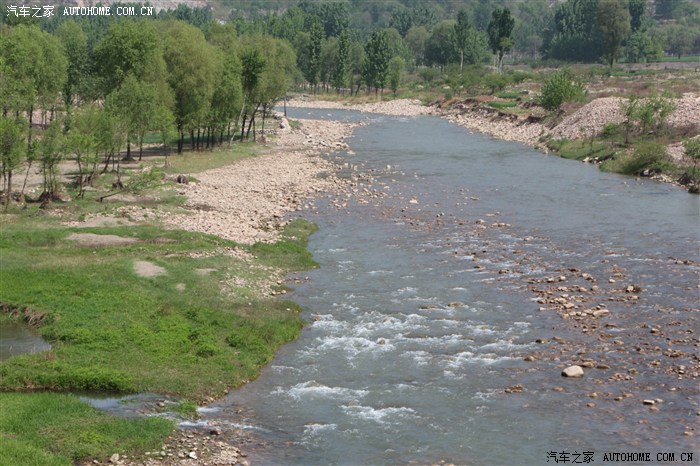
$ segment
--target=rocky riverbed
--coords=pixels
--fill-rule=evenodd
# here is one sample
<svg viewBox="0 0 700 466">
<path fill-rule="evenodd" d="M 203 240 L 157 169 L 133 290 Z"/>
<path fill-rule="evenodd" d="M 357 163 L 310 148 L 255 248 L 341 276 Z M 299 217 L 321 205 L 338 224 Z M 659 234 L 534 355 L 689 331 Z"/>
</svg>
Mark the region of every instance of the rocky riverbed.
<svg viewBox="0 0 700 466">
<path fill-rule="evenodd" d="M 260 241 L 270 242 L 276 239 L 279 229 L 285 222 L 284 215 L 288 212 L 310 207 L 306 200 L 310 194 L 340 189 L 341 182 L 335 174 L 337 167 L 331 162 L 318 155 L 346 147 L 343 141 L 352 131 L 353 126 L 333 121 L 299 120 L 300 128 L 293 131 L 283 119 L 280 124 L 281 128 L 270 142 L 271 149 L 263 155 L 249 158 L 228 166 L 206 171 L 196 175 L 197 181 L 183 186 L 180 192 L 188 198 L 184 206 L 189 212 L 170 216 L 164 220 L 166 224 L 187 230 L 209 233 L 242 243 L 250 244 Z"/>
</svg>

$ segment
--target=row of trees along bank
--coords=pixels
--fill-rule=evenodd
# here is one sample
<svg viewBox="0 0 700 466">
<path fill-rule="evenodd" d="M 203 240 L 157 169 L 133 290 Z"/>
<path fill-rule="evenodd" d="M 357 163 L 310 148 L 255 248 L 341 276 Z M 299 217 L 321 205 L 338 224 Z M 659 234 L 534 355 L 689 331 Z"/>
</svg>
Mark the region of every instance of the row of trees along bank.
<svg viewBox="0 0 700 466">
<path fill-rule="evenodd" d="M 111 16 L 74 17 L 58 14 L 43 19 L 13 16 L 5 4 L 0 4 L 0 104 L 2 108 L 1 161 L 6 193 L 12 190 L 13 174 L 23 161 L 41 164 L 49 195 L 54 187 L 55 167 L 64 156 L 75 155 L 82 170 L 77 179 L 81 188 L 101 165 L 105 171 L 124 147 L 129 159 L 135 146 L 140 154 L 147 134 L 157 133 L 162 144 L 175 139 L 180 153 L 188 140 L 192 150 L 207 148 L 238 137 L 246 139 L 261 118 L 263 128 L 269 108 L 291 88 L 358 93 L 362 86 L 377 93 L 387 86 L 396 92 L 406 71 L 414 72 L 428 82 L 433 75 L 487 64 L 490 56 L 499 72 L 505 55 L 517 53 L 566 60 L 604 60 L 611 65 L 624 51 L 630 60 L 644 60 L 659 56 L 662 50 L 683 53 L 700 50 L 700 14 L 689 0 L 569 0 L 552 6 L 544 0 L 512 3 L 512 11 L 491 0 L 455 2 L 453 11 L 432 0 L 409 6 L 387 2 L 382 12 L 378 1 L 352 7 L 347 1 L 313 2 L 267 2 L 280 8 L 247 15 L 241 3 L 228 22 L 215 21 L 212 9 L 183 7 L 136 19 Z M 48 131 L 51 123 L 60 127 L 60 131 Z M 367 7 L 371 21 L 364 20 Z"/>
</svg>

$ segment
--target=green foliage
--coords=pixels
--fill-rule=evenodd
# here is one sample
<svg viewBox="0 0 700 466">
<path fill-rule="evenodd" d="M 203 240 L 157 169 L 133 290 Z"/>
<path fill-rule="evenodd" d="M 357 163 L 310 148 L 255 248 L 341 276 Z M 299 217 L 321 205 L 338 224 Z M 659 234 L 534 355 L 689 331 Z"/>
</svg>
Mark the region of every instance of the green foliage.
<svg viewBox="0 0 700 466">
<path fill-rule="evenodd" d="M 667 119 L 675 109 L 675 104 L 670 96 L 654 94 L 649 97 L 642 99 L 633 94 L 626 102 L 621 102 L 621 109 L 626 117 L 624 124 L 626 132 L 626 141 L 628 141 L 630 135 L 636 133 L 641 134 L 645 134 L 651 131 L 658 133 L 663 132 L 665 128 L 665 124 Z"/>
<path fill-rule="evenodd" d="M 538 104 L 547 110 L 552 111 L 558 110 L 562 104 L 566 102 L 583 100 L 586 94 L 585 87 L 581 82 L 574 78 L 570 70 L 564 69 L 554 73 L 547 78 L 542 86 L 541 93 L 538 99 Z"/>
<path fill-rule="evenodd" d="M 632 153 L 627 153 L 617 158 L 608 160 L 601 165 L 602 170 L 615 172 L 630 175 L 639 175 L 646 169 L 654 170 L 661 168 L 662 164 L 666 159 L 666 150 L 664 145 L 653 141 L 645 141 L 637 144 Z"/>
<path fill-rule="evenodd" d="M 365 59 L 362 72 L 365 83 L 376 90 L 384 88 L 387 80 L 389 62 L 391 58 L 391 51 L 389 47 L 388 36 L 386 30 L 379 30 L 374 32 L 365 46 Z"/>
<path fill-rule="evenodd" d="M 188 419 L 196 419 L 198 416 L 198 411 L 197 413 L 198 406 L 196 402 L 186 399 L 182 399 L 171 409 L 176 413 Z"/>
<path fill-rule="evenodd" d="M 494 94 L 495 92 L 503 90 L 508 84 L 509 80 L 507 75 L 496 73 L 489 73 L 483 77 L 483 85 L 489 88 L 491 94 Z"/>
<path fill-rule="evenodd" d="M 389 63 L 388 77 L 389 83 L 389 87 L 395 95 L 401 83 L 401 77 L 403 70 L 405 66 L 405 62 L 403 58 L 396 56 L 391 59 Z"/>
<path fill-rule="evenodd" d="M 601 136 L 606 139 L 610 139 L 620 134 L 620 125 L 612 123 L 606 123 L 602 131 Z"/>
<path fill-rule="evenodd" d="M 618 0 L 599 0 L 598 6 L 597 17 L 598 25 L 602 34 L 603 44 L 603 53 L 611 69 L 615 60 L 619 57 L 623 43 L 630 32 L 630 15 L 626 1 Z"/>
<path fill-rule="evenodd" d="M 502 63 L 503 55 L 511 49 L 513 44 L 512 37 L 512 33 L 515 21 L 507 7 L 502 9 L 497 7 L 492 11 L 492 17 L 487 29 L 489 45 L 493 53 L 498 56 L 498 68 L 500 73 Z"/>
<path fill-rule="evenodd" d="M 551 24 L 543 32 L 543 43 L 542 47 L 545 58 L 550 58 L 562 60 L 592 62 L 597 61 L 602 54 L 602 36 L 597 22 L 598 0 L 568 0 L 557 7 Z"/>
<path fill-rule="evenodd" d="M 693 163 L 696 168 L 699 161 L 700 163 L 700 139 L 696 138 L 694 139 L 690 139 L 684 142 L 684 153 L 686 157 L 690 158 L 693 162 Z"/>
<path fill-rule="evenodd" d="M 14 172 L 19 166 L 22 159 L 26 154 L 26 146 L 24 143 L 24 125 L 20 119 L 19 121 L 9 118 L 2 117 L 0 120 L 0 172 L 2 173 L 4 189 L 8 200 L 12 189 L 12 177 Z"/>
<path fill-rule="evenodd" d="M 158 417 L 131 419 L 118 418 L 102 413 L 80 401 L 73 395 L 45 393 L 0 393 L 0 404 L 4 407 L 0 412 L 0 435 L 3 448 L 3 464 L 54 466 L 66 466 L 93 458 L 106 459 L 115 452 L 135 454 L 159 448 L 163 441 L 172 430 L 172 422 Z"/>
<path fill-rule="evenodd" d="M 486 104 L 492 107 L 500 109 L 507 108 L 511 108 L 515 107 L 519 104 L 518 103 L 513 101 L 493 101 L 489 102 L 486 102 Z"/>
</svg>

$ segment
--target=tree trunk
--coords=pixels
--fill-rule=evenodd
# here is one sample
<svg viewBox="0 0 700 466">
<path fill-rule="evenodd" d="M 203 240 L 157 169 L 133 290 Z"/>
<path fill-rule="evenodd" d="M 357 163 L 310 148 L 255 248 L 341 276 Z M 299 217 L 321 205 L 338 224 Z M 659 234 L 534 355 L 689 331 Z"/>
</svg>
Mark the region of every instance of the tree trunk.
<svg viewBox="0 0 700 466">
<path fill-rule="evenodd" d="M 143 137 L 140 137 L 139 140 L 139 161 L 142 161 L 143 147 Z"/>
<path fill-rule="evenodd" d="M 195 151 L 195 143 L 194 130 L 190 130 L 191 148 L 192 151 Z"/>
<path fill-rule="evenodd" d="M 463 70 L 464 55 L 464 51 L 462 50 L 460 50 L 460 74 Z"/>
<path fill-rule="evenodd" d="M 131 140 L 127 139 L 127 149 L 126 160 L 132 160 L 131 155 L 131 146 L 130 141 Z"/>
<path fill-rule="evenodd" d="M 178 142 L 177 151 L 179 154 L 182 153 L 184 142 L 184 133 L 180 128 Z"/>
<path fill-rule="evenodd" d="M 29 111 L 29 121 L 28 140 L 28 144 L 27 149 L 28 147 L 28 154 L 30 150 L 31 152 L 32 134 L 33 114 L 33 105 L 31 105 Z"/>
<path fill-rule="evenodd" d="M 241 136 L 240 138 L 242 142 L 244 139 L 245 129 L 245 125 L 247 117 L 247 114 L 244 114 L 243 116 L 241 130 Z"/>
</svg>

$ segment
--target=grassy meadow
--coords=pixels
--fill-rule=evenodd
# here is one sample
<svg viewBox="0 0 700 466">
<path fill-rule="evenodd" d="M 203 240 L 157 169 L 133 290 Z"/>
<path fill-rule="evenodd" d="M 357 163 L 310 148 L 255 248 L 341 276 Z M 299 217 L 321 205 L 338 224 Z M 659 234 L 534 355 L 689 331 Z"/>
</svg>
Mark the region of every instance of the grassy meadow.
<svg viewBox="0 0 700 466">
<path fill-rule="evenodd" d="M 64 214 L 52 216 L 32 203 L 25 208 L 13 207 L 3 214 L 0 232 L 0 305 L 4 318 L 28 321 L 53 348 L 43 353 L 19 355 L 0 362 L 0 464 L 67 465 L 90 459 L 106 460 L 114 452 L 135 454 L 159 447 L 175 425 L 163 418 L 120 419 L 98 412 L 69 393 L 77 390 L 116 393 L 148 392 L 175 396 L 188 405 L 215 398 L 257 376 L 261 367 L 271 360 L 277 347 L 297 337 L 303 324 L 297 304 L 273 298 L 271 291 L 282 288 L 276 283 L 287 272 L 315 267 L 305 242 L 316 226 L 300 219 L 289 224 L 276 244 L 241 245 L 211 235 L 165 229 L 148 219 L 139 225 L 78 228 L 64 222 L 96 212 L 108 213 L 125 203 L 97 203 L 98 193 L 89 192 L 86 198 L 55 207 Z M 196 155 L 172 157 L 176 169 L 196 173 L 201 164 L 208 168 L 254 153 L 253 147 L 243 147 L 243 154 L 213 154 L 200 158 Z M 84 244 L 71 239 L 77 234 L 111 235 L 130 239 L 129 244 Z M 165 210 L 178 208 L 166 186 L 143 194 L 162 203 Z M 143 277 L 134 268 L 139 260 L 160 268 L 161 275 Z"/>
</svg>

